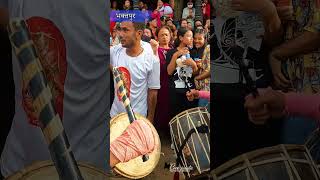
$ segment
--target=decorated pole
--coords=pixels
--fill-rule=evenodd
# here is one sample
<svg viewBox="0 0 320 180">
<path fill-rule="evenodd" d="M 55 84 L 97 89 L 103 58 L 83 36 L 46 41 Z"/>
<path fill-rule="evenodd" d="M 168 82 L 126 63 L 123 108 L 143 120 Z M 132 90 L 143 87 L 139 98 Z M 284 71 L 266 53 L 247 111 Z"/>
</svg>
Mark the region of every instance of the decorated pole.
<svg viewBox="0 0 320 180">
<path fill-rule="evenodd" d="M 29 87 L 33 102 L 32 103 L 40 122 L 41 129 L 49 148 L 50 154 L 60 178 L 60 180 L 83 180 L 81 174 L 74 157 L 60 118 L 55 109 L 51 91 L 46 79 L 34 44 L 32 40 L 25 21 L 21 19 L 10 20 L 8 30 L 11 43 L 16 56 L 19 62 L 23 80 L 25 85 Z"/>
<path fill-rule="evenodd" d="M 119 91 L 120 96 L 123 104 L 127 112 L 129 119 L 130 123 L 137 119 L 134 113 L 130 103 L 130 99 L 127 96 L 127 92 L 122 79 L 121 77 L 121 73 L 119 71 L 117 67 L 114 67 L 113 69 L 113 73 L 116 85 Z M 144 162 L 148 160 L 148 156 L 144 155 L 143 156 L 142 158 Z"/>
</svg>

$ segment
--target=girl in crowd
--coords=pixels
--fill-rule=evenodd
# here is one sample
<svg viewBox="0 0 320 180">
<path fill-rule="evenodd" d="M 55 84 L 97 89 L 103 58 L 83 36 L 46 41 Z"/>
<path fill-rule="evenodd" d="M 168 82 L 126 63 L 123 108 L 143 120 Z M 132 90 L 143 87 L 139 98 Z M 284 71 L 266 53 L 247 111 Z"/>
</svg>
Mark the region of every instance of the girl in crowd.
<svg viewBox="0 0 320 180">
<path fill-rule="evenodd" d="M 125 10 L 132 10 L 131 1 L 129 0 L 125 0 L 123 8 Z"/>
<path fill-rule="evenodd" d="M 209 91 L 210 91 L 210 46 L 206 45 L 205 32 L 203 29 L 196 29 L 194 35 L 194 44 L 193 48 L 190 52 L 192 57 L 193 57 L 197 64 L 198 65 L 199 73 L 196 77 L 195 75 L 195 81 L 196 89 L 200 90 Z M 200 98 L 198 106 L 204 107 L 208 104 L 208 100 Z"/>
<path fill-rule="evenodd" d="M 183 111 L 197 106 L 198 102 L 197 101 L 189 102 L 185 94 L 190 89 L 195 89 L 194 79 L 194 75 L 198 70 L 197 64 L 195 62 L 190 56 L 189 48 L 193 45 L 193 32 L 184 28 L 180 28 L 178 31 L 178 37 L 175 42 L 175 48 L 169 51 L 166 58 L 167 64 L 167 72 L 169 76 L 169 88 L 170 106 L 171 118 Z"/>
<path fill-rule="evenodd" d="M 160 61 L 160 82 L 161 88 L 158 93 L 157 108 L 156 112 L 155 121 L 157 121 L 155 124 L 160 128 L 168 128 L 168 124 L 170 120 L 169 113 L 169 90 L 168 83 L 169 79 L 166 66 L 166 56 L 168 51 L 172 49 L 171 41 L 172 37 L 172 33 L 169 27 L 167 26 L 163 26 L 159 29 L 158 29 L 156 33 L 158 38 L 159 44 L 158 53 Z"/>
</svg>

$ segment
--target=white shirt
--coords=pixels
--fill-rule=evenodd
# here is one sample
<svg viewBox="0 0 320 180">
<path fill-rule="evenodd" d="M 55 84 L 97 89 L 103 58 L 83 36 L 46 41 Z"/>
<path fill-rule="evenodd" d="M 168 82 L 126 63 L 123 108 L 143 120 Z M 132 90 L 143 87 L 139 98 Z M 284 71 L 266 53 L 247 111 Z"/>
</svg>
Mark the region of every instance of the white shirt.
<svg viewBox="0 0 320 180">
<path fill-rule="evenodd" d="M 128 71 L 126 76 L 129 80 L 130 75 L 130 85 L 127 84 L 127 88 L 129 88 L 129 98 L 134 112 L 142 115 L 147 116 L 148 103 L 147 102 L 148 89 L 160 89 L 160 63 L 158 59 L 149 51 L 145 49 L 141 54 L 136 57 L 131 57 L 126 54 L 126 49 L 121 46 L 115 46 L 110 49 L 111 63 L 112 67 L 125 67 Z M 119 113 L 126 112 L 124 106 L 118 97 L 116 83 L 115 84 L 115 95 L 110 114 L 112 118 Z"/>
<path fill-rule="evenodd" d="M 109 89 L 110 84 L 108 76 L 109 54 L 109 44 L 104 41 L 108 35 L 106 18 L 108 13 L 108 6 L 106 1 L 102 0 L 96 0 L 93 4 L 91 1 L 79 0 L 70 0 L 66 1 L 62 0 L 0 0 L 0 6 L 7 7 L 12 18 L 21 17 L 26 20 L 33 36 L 38 39 L 36 43 L 45 60 L 50 66 L 42 64 L 43 68 L 52 70 L 56 68 L 60 70 L 53 73 L 49 81 L 57 80 L 61 86 L 60 103 L 57 108 L 63 110 L 61 118 L 63 125 L 76 160 L 82 162 L 89 163 L 100 169 L 107 171 L 109 164 L 109 153 L 108 149 L 109 135 L 108 129 Z M 28 116 L 22 105 L 22 75 L 17 58 L 13 54 L 13 69 L 15 85 L 15 113 L 11 129 L 7 138 L 6 143 L 1 158 L 1 171 L 4 176 L 8 176 L 15 172 L 23 169 L 36 161 L 52 160 L 48 148 L 40 128 L 30 124 L 28 121 Z"/>
</svg>

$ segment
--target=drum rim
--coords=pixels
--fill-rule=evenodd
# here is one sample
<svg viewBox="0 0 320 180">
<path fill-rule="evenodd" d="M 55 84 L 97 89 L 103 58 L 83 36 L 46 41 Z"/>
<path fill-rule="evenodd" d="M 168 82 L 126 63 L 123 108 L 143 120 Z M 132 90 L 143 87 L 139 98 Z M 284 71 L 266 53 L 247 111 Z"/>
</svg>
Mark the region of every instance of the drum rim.
<svg viewBox="0 0 320 180">
<path fill-rule="evenodd" d="M 306 151 L 306 147 L 304 145 L 288 144 L 281 144 L 279 145 L 268 147 L 258 149 L 239 155 L 232 159 L 224 163 L 218 167 L 212 170 L 211 174 L 218 177 L 222 175 L 229 170 L 230 170 L 230 168 L 242 162 L 245 162 L 245 160 L 249 160 L 250 163 L 252 159 L 253 159 L 267 153 L 283 152 L 282 147 L 283 147 L 287 150 L 301 150 Z"/>
<path fill-rule="evenodd" d="M 53 167 L 55 169 L 54 163 L 53 162 L 49 160 L 44 160 L 46 161 L 35 161 L 30 164 L 25 166 L 24 168 L 17 171 L 5 178 L 5 180 L 9 180 L 17 178 L 21 179 L 22 178 L 27 178 L 30 174 L 31 176 L 32 172 L 36 171 L 43 168 Z M 98 168 L 94 166 L 90 163 L 84 162 L 77 162 L 77 164 L 81 170 L 80 166 L 91 170 L 92 171 L 96 172 L 103 176 L 108 177 L 107 173 L 106 173 L 100 168 Z"/>
<path fill-rule="evenodd" d="M 175 119 L 176 121 L 177 117 L 181 117 L 183 115 L 187 113 L 185 112 L 188 112 L 192 110 L 200 110 L 198 111 L 203 110 L 204 110 L 209 114 L 209 118 L 210 118 L 210 114 L 206 108 L 204 107 L 194 107 L 196 108 L 191 108 L 183 111 L 173 117 L 169 122 L 169 124 L 172 124 Z"/>
<path fill-rule="evenodd" d="M 156 138 L 159 143 L 158 142 L 159 146 L 158 147 L 154 149 L 152 153 L 155 152 L 155 160 L 152 168 L 153 170 L 144 174 L 141 174 L 137 176 L 135 176 L 128 174 L 123 171 L 123 168 L 120 168 L 121 164 L 125 164 L 124 163 L 120 163 L 114 166 L 113 170 L 117 173 L 127 178 L 134 179 L 140 179 L 149 175 L 156 167 L 157 166 L 160 159 L 161 149 L 161 141 L 156 129 L 155 128 L 146 117 L 138 113 L 135 113 L 138 119 L 142 119 L 148 123 L 150 125 L 152 125 L 151 127 L 156 134 Z M 112 118 L 111 117 L 110 124 L 110 135 L 111 133 L 111 127 L 117 118 L 127 115 L 128 114 L 124 112 L 119 114 L 118 114 Z"/>
</svg>

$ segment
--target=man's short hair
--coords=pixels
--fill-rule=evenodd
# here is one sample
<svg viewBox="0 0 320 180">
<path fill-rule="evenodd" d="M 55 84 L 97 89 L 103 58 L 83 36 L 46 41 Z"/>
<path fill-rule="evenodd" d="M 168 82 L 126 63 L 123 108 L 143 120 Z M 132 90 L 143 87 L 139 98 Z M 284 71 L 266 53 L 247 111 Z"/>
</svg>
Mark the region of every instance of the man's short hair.
<svg viewBox="0 0 320 180">
<path fill-rule="evenodd" d="M 133 22 L 135 30 L 142 30 L 143 31 L 144 30 L 146 26 L 145 23 L 139 22 Z"/>
<path fill-rule="evenodd" d="M 142 30 L 143 31 L 144 30 L 146 26 L 145 27 L 145 23 L 141 22 L 126 21 L 122 21 L 125 22 L 132 22 L 135 29 L 136 30 Z"/>
</svg>

